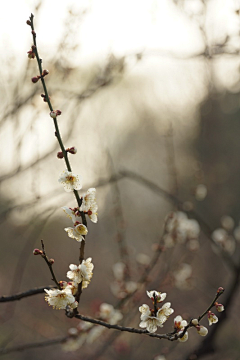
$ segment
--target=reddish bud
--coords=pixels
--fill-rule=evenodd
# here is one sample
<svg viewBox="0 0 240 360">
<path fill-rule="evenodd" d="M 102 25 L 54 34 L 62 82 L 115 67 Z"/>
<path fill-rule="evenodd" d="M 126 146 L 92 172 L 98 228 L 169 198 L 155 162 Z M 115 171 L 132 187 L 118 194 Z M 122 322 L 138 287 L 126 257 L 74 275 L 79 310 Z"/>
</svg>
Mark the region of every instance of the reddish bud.
<svg viewBox="0 0 240 360">
<path fill-rule="evenodd" d="M 58 152 L 57 154 L 57 158 L 62 159 L 64 157 L 63 152 Z"/>
<path fill-rule="evenodd" d="M 42 255 L 43 254 L 42 250 L 40 250 L 36 248 L 36 249 L 33 250 L 33 254 L 36 255 Z"/>
<path fill-rule="evenodd" d="M 28 20 L 26 22 L 27 25 L 31 26 L 31 22 L 32 21 Z"/>
<path fill-rule="evenodd" d="M 51 265 L 54 264 L 55 260 L 54 262 L 54 259 L 50 258 L 52 259 L 49 259 L 49 262 Z"/>
<path fill-rule="evenodd" d="M 49 71 L 45 69 L 45 71 L 44 69 L 42 75 L 43 77 L 49 74 Z"/>
<path fill-rule="evenodd" d="M 36 33 L 33 29 L 32 31 L 32 35 L 36 36 Z"/>
<path fill-rule="evenodd" d="M 28 58 L 30 59 L 34 59 L 35 58 L 35 54 L 32 50 L 27 52 L 28 54 Z"/>
<path fill-rule="evenodd" d="M 61 115 L 62 112 L 60 110 L 56 110 L 56 114 L 57 116 Z"/>
<path fill-rule="evenodd" d="M 76 154 L 77 152 L 77 151 L 76 147 L 70 147 L 72 148 L 68 148 L 67 147 L 66 152 L 68 152 L 72 154 Z"/>
<path fill-rule="evenodd" d="M 37 83 L 39 79 L 38 77 L 34 77 L 30 80 L 34 83 Z"/>
<path fill-rule="evenodd" d="M 224 288 L 223 287 L 219 287 L 217 291 L 217 293 L 223 293 L 224 292 Z"/>
</svg>

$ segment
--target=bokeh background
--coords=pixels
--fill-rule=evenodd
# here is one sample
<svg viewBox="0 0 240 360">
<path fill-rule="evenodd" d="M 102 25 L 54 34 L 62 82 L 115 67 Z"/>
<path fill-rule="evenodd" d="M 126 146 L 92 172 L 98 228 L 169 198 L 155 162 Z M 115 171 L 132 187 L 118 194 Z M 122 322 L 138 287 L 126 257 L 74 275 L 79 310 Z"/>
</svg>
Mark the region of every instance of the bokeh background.
<svg viewBox="0 0 240 360">
<path fill-rule="evenodd" d="M 95 317 L 101 302 L 107 302 L 117 307 L 120 298 L 114 292 L 114 264 L 127 262 L 129 269 L 128 277 L 139 289 L 122 308 L 124 325 L 138 327 L 140 320 L 138 306 L 149 302 L 144 291 L 154 289 L 167 293 L 175 312 L 161 330 L 166 333 L 172 330 L 174 316 L 180 314 L 188 320 L 201 314 L 211 302 L 218 287 L 222 286 L 227 289 L 220 301 L 228 303 L 226 315 L 213 336 L 211 344 L 216 352 L 205 355 L 204 359 L 233 360 L 239 358 L 239 292 L 237 287 L 239 276 L 240 165 L 239 160 L 240 113 L 239 108 L 240 74 L 239 65 L 240 34 L 239 1 L 215 0 L 152 0 L 20 1 L 10 0 L 3 4 L 0 16 L 1 99 L 0 127 L 1 159 L 0 214 L 1 230 L 0 295 L 10 295 L 36 287 L 51 285 L 50 274 L 42 259 L 31 254 L 43 238 L 47 254 L 55 259 L 54 268 L 58 279 L 65 280 L 69 264 L 78 262 L 78 243 L 68 237 L 63 228 L 71 225 L 60 207 L 76 205 L 72 194 L 66 193 L 58 182 L 59 175 L 65 168 L 63 161 L 55 157 L 59 150 L 48 108 L 39 95 L 43 92 L 40 83 L 32 84 L 31 78 L 38 74 L 36 61 L 26 58 L 32 42 L 30 28 L 25 23 L 33 12 L 39 52 L 43 60 L 43 67 L 51 72 L 46 79 L 53 106 L 62 111 L 59 124 L 65 147 L 76 146 L 79 153 L 70 157 L 73 170 L 83 176 L 83 188 L 96 187 L 99 210 L 99 223 L 90 225 L 86 243 L 86 257 L 92 257 L 95 268 L 91 283 L 81 296 L 80 313 Z M 60 344 L 48 347 L 39 347 L 5 355 L 5 359 L 109 359 L 153 359 L 162 354 L 167 360 L 187 359 L 192 350 L 209 346 L 192 329 L 188 343 L 171 343 L 133 334 L 119 334 L 106 329 L 101 336 L 73 352 L 66 352 Z M 66 335 L 69 328 L 77 326 L 78 320 L 66 318 L 63 311 L 53 311 L 44 300 L 44 295 L 40 294 L 14 302 L 0 305 L 1 329 L 0 342 L 2 348 L 44 341 Z M 192 251 L 184 244 L 179 244 L 163 252 L 142 285 L 138 281 L 152 266 L 167 214 L 177 210 L 182 210 L 200 223 L 199 250 Z M 227 245 L 217 236 L 213 242 L 212 232 L 219 228 L 227 230 Z M 207 327 L 207 318 L 202 322 Z"/>
</svg>

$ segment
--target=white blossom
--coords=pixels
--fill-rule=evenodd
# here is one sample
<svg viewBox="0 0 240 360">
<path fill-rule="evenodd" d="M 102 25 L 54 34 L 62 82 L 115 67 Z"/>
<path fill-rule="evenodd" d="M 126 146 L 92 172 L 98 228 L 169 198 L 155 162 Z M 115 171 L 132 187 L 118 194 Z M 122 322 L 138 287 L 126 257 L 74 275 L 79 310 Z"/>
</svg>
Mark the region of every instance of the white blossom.
<svg viewBox="0 0 240 360">
<path fill-rule="evenodd" d="M 76 214 L 75 214 L 74 210 L 65 206 L 63 207 L 62 208 L 64 212 L 67 216 L 67 217 L 71 219 L 74 224 L 77 220 Z"/>
<path fill-rule="evenodd" d="M 213 323 L 217 323 L 218 322 L 218 318 L 215 314 L 210 311 L 208 313 L 208 319 L 210 327 Z"/>
<path fill-rule="evenodd" d="M 58 181 L 62 184 L 65 190 L 65 191 L 69 192 L 75 190 L 79 190 L 82 188 L 81 177 L 78 175 L 73 174 L 73 173 L 66 170 L 61 173 L 61 174 Z"/>
<path fill-rule="evenodd" d="M 80 208 L 80 211 L 87 213 L 87 214 L 92 222 L 97 223 L 97 213 L 98 207 L 96 201 L 96 190 L 95 188 L 91 188 L 89 189 L 88 189 L 86 194 L 83 196 L 82 200 L 82 204 Z"/>
<path fill-rule="evenodd" d="M 68 234 L 69 237 L 72 238 L 76 239 L 78 242 L 82 242 L 80 241 L 84 240 L 84 235 L 87 235 L 88 231 L 87 227 L 85 225 L 81 224 L 77 224 L 74 228 L 69 227 L 64 229 Z"/>
<path fill-rule="evenodd" d="M 224 311 L 224 306 L 222 304 L 216 303 L 215 304 L 216 308 L 218 312 L 220 312 Z"/>
<path fill-rule="evenodd" d="M 152 313 L 148 305 L 144 304 L 140 307 L 139 306 L 139 311 L 142 313 L 140 317 L 141 321 L 139 325 L 142 328 L 147 328 L 148 332 L 154 333 L 157 329 L 158 326 L 163 328 L 163 325 L 168 318 L 174 311 L 171 307 L 170 309 L 171 303 L 165 303 L 157 312 L 156 316 Z"/>
<path fill-rule="evenodd" d="M 182 332 L 183 334 L 184 329 L 187 325 L 187 321 L 182 319 L 182 318 L 179 314 L 174 320 L 174 327 L 177 331 L 177 332 L 179 336 Z M 188 332 L 186 331 L 183 336 L 178 338 L 178 339 L 180 342 L 184 342 L 188 340 Z"/>
<path fill-rule="evenodd" d="M 67 307 L 65 306 L 70 306 L 72 308 L 76 308 L 79 304 L 76 302 L 71 290 L 72 289 L 66 288 L 62 290 L 54 289 L 47 290 L 49 289 L 44 289 L 44 290 L 47 294 L 46 296 L 45 294 L 45 299 L 48 303 L 50 305 L 57 309 L 64 309 Z"/>
<path fill-rule="evenodd" d="M 67 272 L 67 277 L 72 280 L 76 283 L 78 283 L 82 282 L 82 288 L 86 288 L 89 284 L 93 275 L 93 270 L 94 266 L 91 261 L 93 260 L 90 258 L 86 259 L 88 260 L 83 260 L 81 264 L 77 266 L 77 265 L 72 264 L 69 266 L 70 270 L 70 271 Z"/>
<path fill-rule="evenodd" d="M 157 302 L 161 302 L 164 301 L 167 295 L 168 294 L 164 293 L 158 292 L 154 290 L 149 292 L 147 291 L 148 298 L 149 297 L 154 303 L 154 295 L 155 293 L 155 298 Z"/>
</svg>

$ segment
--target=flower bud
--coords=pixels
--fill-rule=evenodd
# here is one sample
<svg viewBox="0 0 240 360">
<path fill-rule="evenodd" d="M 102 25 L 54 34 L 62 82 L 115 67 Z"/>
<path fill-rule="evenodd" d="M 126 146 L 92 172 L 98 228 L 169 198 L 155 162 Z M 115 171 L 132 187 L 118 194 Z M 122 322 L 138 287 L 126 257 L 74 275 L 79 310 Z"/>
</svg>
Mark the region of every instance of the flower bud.
<svg viewBox="0 0 240 360">
<path fill-rule="evenodd" d="M 194 326 L 197 326 L 198 324 L 198 320 L 196 319 L 194 319 L 191 321 Z"/>
<path fill-rule="evenodd" d="M 50 114 L 50 115 L 52 118 L 56 118 L 57 116 L 56 112 L 55 111 L 51 111 Z"/>
<path fill-rule="evenodd" d="M 66 152 L 68 152 L 72 154 L 76 154 L 77 152 L 77 148 L 75 147 L 70 147 L 72 148 L 68 148 L 67 147 Z"/>
<path fill-rule="evenodd" d="M 49 262 L 51 265 L 54 264 L 55 260 L 54 262 L 54 259 L 50 258 L 52 259 L 49 259 Z"/>
<path fill-rule="evenodd" d="M 224 288 L 223 287 L 219 287 L 217 291 L 217 293 L 223 293 L 224 292 Z"/>
<path fill-rule="evenodd" d="M 43 253 L 43 251 L 36 248 L 36 249 L 33 250 L 33 254 L 36 255 L 42 255 Z"/>
<path fill-rule="evenodd" d="M 218 303 L 219 302 L 215 302 L 215 304 L 213 305 L 215 305 L 218 312 L 220 312 L 224 311 L 224 306 L 223 305 Z"/>
<path fill-rule="evenodd" d="M 27 25 L 31 26 L 31 22 L 32 21 L 28 20 L 26 22 Z"/>
<path fill-rule="evenodd" d="M 45 69 L 45 71 L 44 69 L 42 75 L 43 77 L 49 74 L 49 71 Z"/>
<path fill-rule="evenodd" d="M 32 35 L 36 36 L 36 33 L 33 29 L 32 31 Z"/>
<path fill-rule="evenodd" d="M 59 116 L 60 116 L 62 112 L 60 110 L 56 110 L 56 115 Z"/>
<path fill-rule="evenodd" d="M 208 329 L 205 327 L 201 325 L 199 326 L 197 326 L 197 330 L 198 334 L 202 336 L 206 336 L 208 333 Z"/>
<path fill-rule="evenodd" d="M 63 152 L 61 152 L 61 151 L 57 153 L 57 158 L 62 159 L 64 157 Z"/>
<path fill-rule="evenodd" d="M 29 60 L 30 59 L 34 59 L 35 57 L 35 52 L 31 50 L 27 52 Z"/>
<path fill-rule="evenodd" d="M 34 77 L 31 79 L 33 83 L 37 83 L 39 79 L 38 77 Z"/>
</svg>

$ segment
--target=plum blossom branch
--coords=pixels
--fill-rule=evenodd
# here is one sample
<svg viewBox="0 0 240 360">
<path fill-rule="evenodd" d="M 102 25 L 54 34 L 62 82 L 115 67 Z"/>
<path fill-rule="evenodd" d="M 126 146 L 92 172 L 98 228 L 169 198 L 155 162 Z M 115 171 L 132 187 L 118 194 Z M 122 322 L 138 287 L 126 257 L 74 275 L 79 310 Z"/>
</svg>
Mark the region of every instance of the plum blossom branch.
<svg viewBox="0 0 240 360">
<path fill-rule="evenodd" d="M 33 44 L 32 49 L 32 53 L 34 53 L 35 54 L 38 65 L 40 76 L 39 74 L 36 80 L 41 79 L 42 84 L 44 91 L 43 97 L 47 103 L 51 112 L 50 113 L 51 116 L 53 120 L 55 129 L 55 136 L 56 136 L 60 146 L 66 165 L 68 171 L 70 172 L 72 171 L 68 157 L 68 153 L 65 149 L 62 140 L 57 120 L 57 115 L 61 115 L 61 111 L 57 110 L 54 112 L 47 89 L 44 77 L 45 76 L 49 73 L 48 70 L 42 70 L 42 60 L 39 56 L 38 51 L 36 39 L 36 33 L 34 29 L 34 24 L 33 20 L 34 16 L 32 13 L 29 20 L 27 20 L 27 24 L 31 26 L 34 46 Z M 74 189 L 74 194 L 76 198 L 78 205 L 81 206 L 81 200 L 77 191 L 75 190 Z M 86 221 L 84 214 L 83 215 L 83 221 L 87 222 Z M 31 80 L 34 82 L 33 80 L 34 78 Z"/>
</svg>

